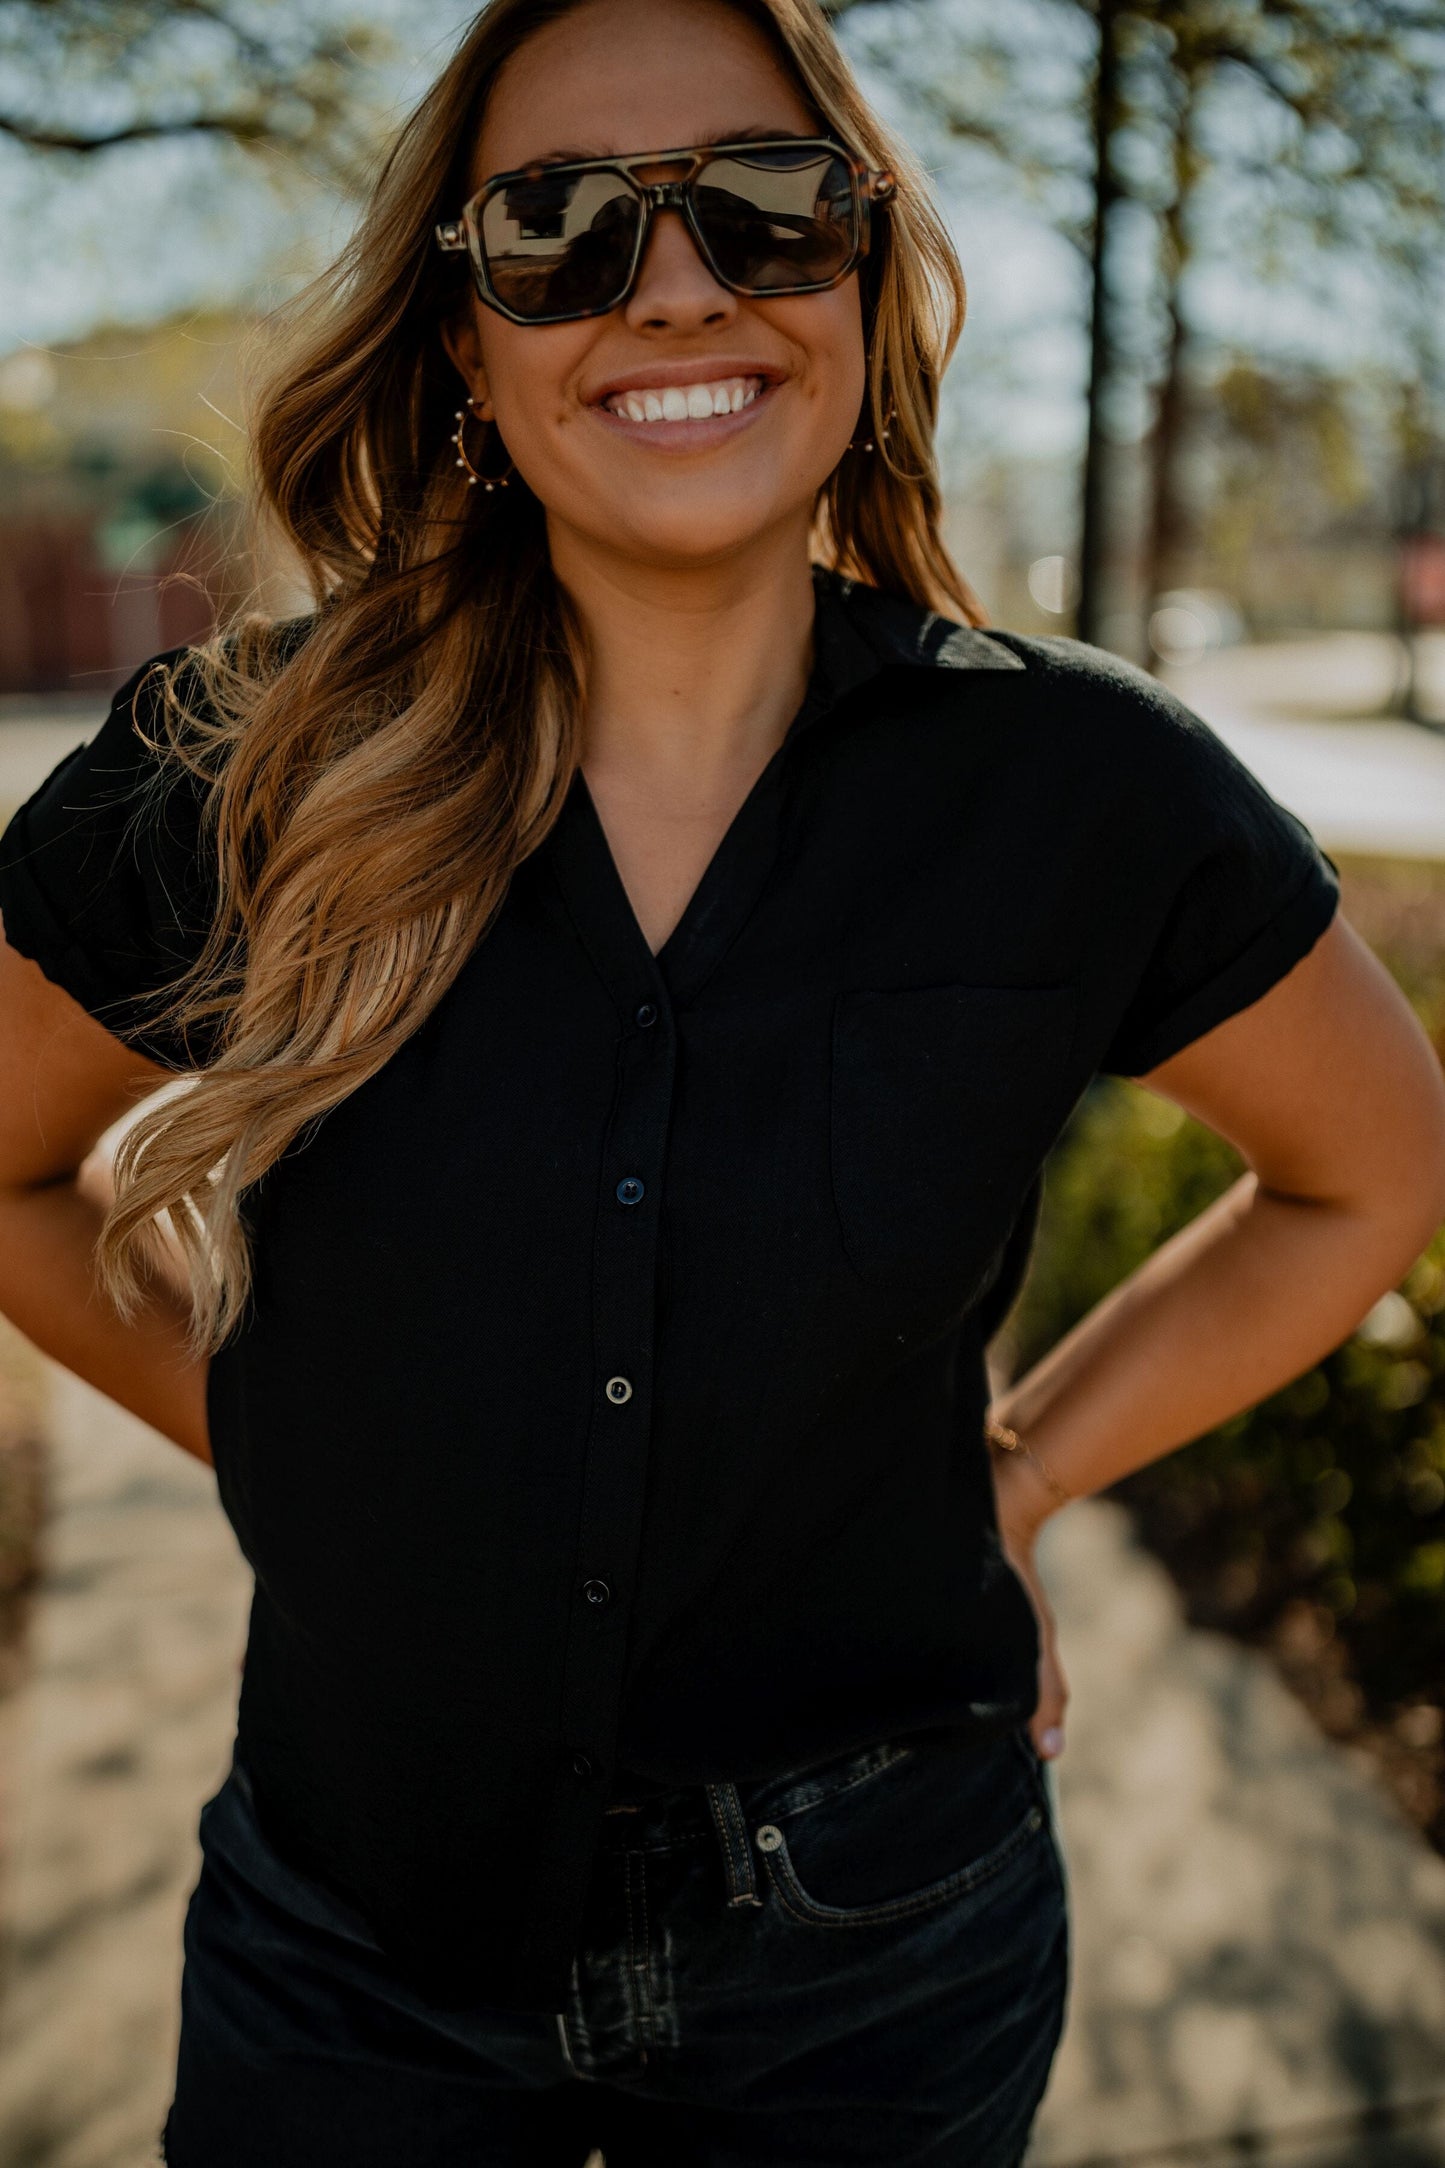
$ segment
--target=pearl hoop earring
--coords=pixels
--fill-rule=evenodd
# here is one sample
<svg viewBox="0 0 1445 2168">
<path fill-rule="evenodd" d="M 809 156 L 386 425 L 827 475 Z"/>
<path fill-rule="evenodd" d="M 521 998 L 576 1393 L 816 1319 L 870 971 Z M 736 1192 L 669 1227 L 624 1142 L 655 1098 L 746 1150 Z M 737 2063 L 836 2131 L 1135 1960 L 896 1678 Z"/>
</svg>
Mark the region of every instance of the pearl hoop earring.
<svg viewBox="0 0 1445 2168">
<path fill-rule="evenodd" d="M 487 475 L 474 466 L 467 453 L 464 438 L 468 411 L 464 408 L 455 411 L 457 427 L 451 439 L 457 450 L 456 466 L 465 470 L 470 487 L 480 483 L 487 493 L 508 487 L 514 467 L 510 460 L 505 473 L 495 476 Z M 469 394 L 467 404 L 477 420 L 484 421 L 477 400 Z"/>
<path fill-rule="evenodd" d="M 879 442 L 885 442 L 890 434 L 896 411 L 894 403 L 890 400 L 877 441 L 871 433 L 855 435 L 849 442 L 847 449 L 850 451 L 871 454 L 877 450 Z"/>
</svg>

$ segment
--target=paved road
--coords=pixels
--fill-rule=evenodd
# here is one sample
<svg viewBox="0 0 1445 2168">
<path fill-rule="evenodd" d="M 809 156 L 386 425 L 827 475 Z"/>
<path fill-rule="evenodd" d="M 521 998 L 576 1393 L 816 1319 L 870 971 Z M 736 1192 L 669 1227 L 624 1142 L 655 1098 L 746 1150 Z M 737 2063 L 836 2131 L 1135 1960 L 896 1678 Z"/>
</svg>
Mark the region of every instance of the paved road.
<svg viewBox="0 0 1445 2168">
<path fill-rule="evenodd" d="M 1445 859 L 1445 734 L 1375 718 L 1388 693 L 1396 660 L 1395 643 L 1376 635 L 1343 633 L 1226 651 L 1168 675 L 1173 688 L 1212 723 L 1280 801 L 1303 817 L 1327 849 Z M 18 803 L 64 753 L 91 733 L 104 707 L 64 702 L 61 711 L 9 701 L 0 702 L 0 809 Z M 1445 633 L 1425 643 L 1427 690 L 1434 712 L 1445 716 Z"/>
<path fill-rule="evenodd" d="M 73 707 L 67 702 L 60 712 L 48 713 L 43 705 L 0 715 L 0 807 L 5 813 L 26 798 L 65 754 L 92 735 L 104 715 L 104 709 Z"/>
<path fill-rule="evenodd" d="M 1305 819 L 1327 849 L 1402 856 L 1445 857 L 1445 733 L 1378 718 L 1389 692 L 1396 658 L 1393 643 L 1367 635 L 1337 634 L 1226 651 L 1167 677 L 1173 689 L 1211 723 L 1278 799 Z M 1429 712 L 1445 716 L 1445 635 L 1432 635 L 1424 650 Z"/>
</svg>

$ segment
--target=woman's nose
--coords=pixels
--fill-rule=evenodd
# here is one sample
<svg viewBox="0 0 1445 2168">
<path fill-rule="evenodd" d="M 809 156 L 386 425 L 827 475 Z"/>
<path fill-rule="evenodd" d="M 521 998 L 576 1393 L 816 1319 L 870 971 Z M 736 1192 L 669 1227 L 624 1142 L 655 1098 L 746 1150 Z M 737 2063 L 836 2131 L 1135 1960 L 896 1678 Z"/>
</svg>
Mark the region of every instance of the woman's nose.
<svg viewBox="0 0 1445 2168">
<path fill-rule="evenodd" d="M 634 288 L 624 308 L 629 329 L 690 331 L 729 323 L 737 314 L 737 298 L 715 278 L 698 249 L 682 214 L 674 209 L 655 213 Z"/>
</svg>

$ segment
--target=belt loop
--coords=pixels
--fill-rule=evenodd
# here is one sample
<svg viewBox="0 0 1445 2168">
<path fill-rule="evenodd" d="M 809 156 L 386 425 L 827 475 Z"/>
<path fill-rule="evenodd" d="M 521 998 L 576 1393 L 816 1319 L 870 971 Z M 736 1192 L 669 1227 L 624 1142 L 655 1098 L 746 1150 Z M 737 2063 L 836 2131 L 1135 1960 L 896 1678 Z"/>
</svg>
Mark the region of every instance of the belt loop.
<svg viewBox="0 0 1445 2168">
<path fill-rule="evenodd" d="M 751 1851 L 737 1786 L 731 1779 L 707 1783 L 705 1789 L 722 1851 L 730 1906 L 762 1905 L 757 1893 Z"/>
</svg>

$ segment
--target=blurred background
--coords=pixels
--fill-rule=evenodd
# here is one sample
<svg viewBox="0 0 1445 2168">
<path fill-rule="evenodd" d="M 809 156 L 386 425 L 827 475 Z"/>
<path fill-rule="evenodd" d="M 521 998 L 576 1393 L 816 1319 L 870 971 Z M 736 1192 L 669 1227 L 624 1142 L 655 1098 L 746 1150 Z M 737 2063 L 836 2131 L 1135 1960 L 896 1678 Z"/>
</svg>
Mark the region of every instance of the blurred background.
<svg viewBox="0 0 1445 2168">
<path fill-rule="evenodd" d="M 1213 724 L 1338 860 L 1350 914 L 1445 1049 L 1445 0 L 837 0 L 829 11 L 872 96 L 932 173 L 968 274 L 970 317 L 947 385 L 941 439 L 952 546 L 996 625 L 1089 639 L 1157 673 Z M 1050 1525 L 1045 1538 L 1072 1686 L 1070 1747 L 1055 1773 L 1077 1911 L 1075 2007 L 1030 2160 L 1445 2164 L 1445 1242 L 1437 1242 L 1337 1354 L 1259 1408 Z M 245 366 L 274 307 L 335 252 L 398 118 L 446 58 L 470 10 L 399 0 L 0 0 L 0 816 L 100 721 L 108 693 L 149 653 L 204 634 L 244 591 Z M 196 1809 L 225 1773 L 248 1589 L 207 1474 L 8 1336 L 0 1347 L 0 2044 L 0 2168 L 122 2168 L 156 2158 Z M 1031 1280 L 992 1353 L 1000 1373 L 1025 1364 L 1240 1171 L 1228 1147 L 1142 1090 L 1101 1079 L 1053 1154 Z"/>
</svg>

